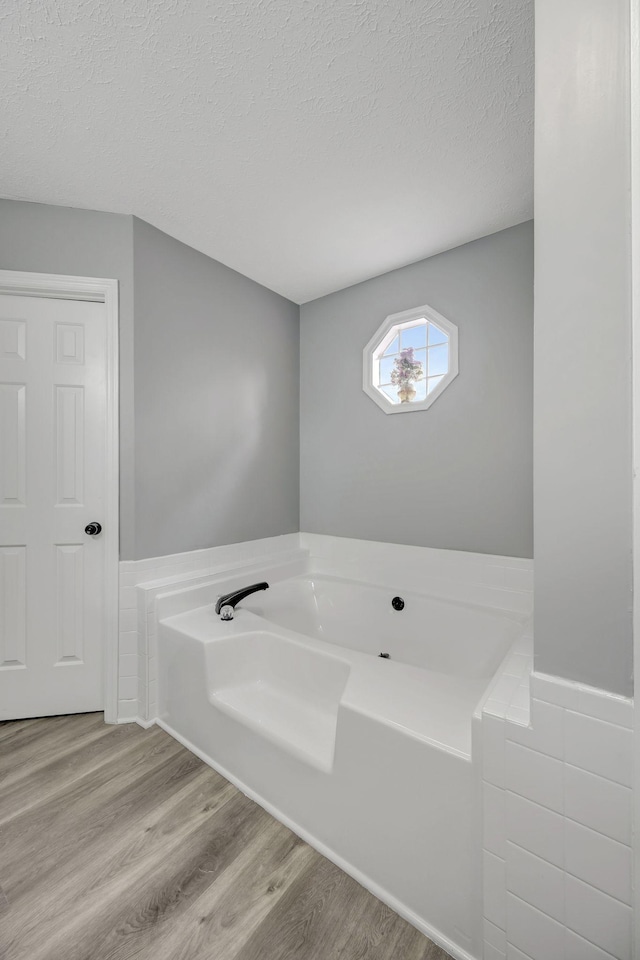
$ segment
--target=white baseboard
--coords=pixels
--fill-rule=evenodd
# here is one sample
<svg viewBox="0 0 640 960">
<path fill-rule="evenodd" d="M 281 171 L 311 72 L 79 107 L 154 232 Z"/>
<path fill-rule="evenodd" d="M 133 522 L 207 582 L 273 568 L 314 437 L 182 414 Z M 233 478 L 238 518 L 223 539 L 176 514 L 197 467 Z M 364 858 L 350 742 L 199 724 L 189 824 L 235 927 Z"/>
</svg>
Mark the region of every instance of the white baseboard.
<svg viewBox="0 0 640 960">
<path fill-rule="evenodd" d="M 135 722 L 144 729 L 148 729 L 154 725 L 155 725 L 156 721 L 155 719 L 147 720 L 139 717 L 135 717 Z"/>
</svg>

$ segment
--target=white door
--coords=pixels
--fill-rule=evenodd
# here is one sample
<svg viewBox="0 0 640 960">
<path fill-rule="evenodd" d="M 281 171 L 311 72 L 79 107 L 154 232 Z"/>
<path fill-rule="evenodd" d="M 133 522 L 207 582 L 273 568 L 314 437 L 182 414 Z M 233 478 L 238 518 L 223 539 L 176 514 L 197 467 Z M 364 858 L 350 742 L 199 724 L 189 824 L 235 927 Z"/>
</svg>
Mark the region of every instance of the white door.
<svg viewBox="0 0 640 960">
<path fill-rule="evenodd" d="M 105 530 L 93 537 L 84 530 L 91 523 L 102 524 L 106 490 L 106 316 L 104 303 L 0 294 L 0 720 L 103 710 L 103 649 L 105 628 L 103 578 L 106 539 L 116 532 Z"/>
</svg>

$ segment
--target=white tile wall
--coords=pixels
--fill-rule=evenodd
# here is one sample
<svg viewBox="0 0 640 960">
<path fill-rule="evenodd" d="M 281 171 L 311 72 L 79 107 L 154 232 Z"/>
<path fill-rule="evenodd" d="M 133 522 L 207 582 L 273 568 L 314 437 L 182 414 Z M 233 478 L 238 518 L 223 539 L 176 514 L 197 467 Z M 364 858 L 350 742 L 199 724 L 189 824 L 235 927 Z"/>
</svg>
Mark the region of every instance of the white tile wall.
<svg viewBox="0 0 640 960">
<path fill-rule="evenodd" d="M 503 859 L 506 857 L 506 838 L 505 827 L 506 805 L 506 791 L 488 782 L 483 782 L 483 827 L 484 849 Z"/>
<path fill-rule="evenodd" d="M 631 958 L 632 913 L 630 905 L 610 897 L 602 892 L 572 876 L 567 873 L 565 887 L 566 909 L 566 926 L 615 957 Z"/>
<path fill-rule="evenodd" d="M 331 572 L 337 575 L 376 583 L 401 584 L 405 590 L 414 590 L 451 599 L 491 606 L 519 613 L 530 614 L 533 588 L 533 560 L 412 546 L 306 533 L 300 533 L 301 547 L 308 549 L 318 572 Z"/>
<path fill-rule="evenodd" d="M 564 868 L 564 850 L 563 846 L 564 830 L 564 817 L 511 791 L 503 791 L 505 798 L 506 818 L 503 824 L 504 837 L 509 836 L 511 842 L 560 868 Z"/>
<path fill-rule="evenodd" d="M 497 927 L 506 931 L 506 865 L 505 860 L 496 856 L 485 849 L 483 855 L 484 916 L 488 920 Z"/>
<path fill-rule="evenodd" d="M 497 948 L 490 944 L 486 943 L 485 946 L 485 952 L 484 954 L 485 960 L 505 960 L 505 953 L 501 952 Z"/>
<path fill-rule="evenodd" d="M 506 960 L 531 960 L 531 958 L 526 955 L 521 951 L 516 948 L 513 945 L 509 944 L 507 946 L 507 951 Z"/>
<path fill-rule="evenodd" d="M 503 956 L 506 954 L 507 944 L 505 932 L 494 924 L 485 919 L 484 922 L 484 938 L 485 944 L 492 946 L 497 953 Z"/>
<path fill-rule="evenodd" d="M 620 843 L 569 819 L 566 819 L 565 834 L 565 868 L 567 872 L 599 889 L 624 903 L 631 903 L 631 850 L 628 845 Z"/>
<path fill-rule="evenodd" d="M 525 850 L 509 840 L 506 845 L 506 885 L 508 890 L 521 900 L 535 907 L 554 919 L 562 922 L 564 914 L 564 871 L 545 860 Z"/>
<path fill-rule="evenodd" d="M 565 815 L 575 821 L 583 824 L 609 837 L 629 846 L 631 842 L 632 792 L 630 788 L 585 771 L 566 763 L 565 768 Z"/>
<path fill-rule="evenodd" d="M 500 680 L 514 672 L 513 660 L 505 664 L 484 705 L 482 717 L 483 834 L 484 862 L 484 957 L 521 960 L 632 960 L 631 863 L 632 701 L 557 678 L 533 674 L 530 681 L 530 703 L 524 698 L 522 681 L 516 689 Z"/>
<path fill-rule="evenodd" d="M 565 960 L 611 960 L 611 954 L 606 953 L 594 944 L 577 935 L 572 931 L 566 928 L 565 935 Z"/>
<path fill-rule="evenodd" d="M 505 788 L 509 791 L 529 799 L 552 810 L 562 809 L 563 797 L 563 766 L 561 761 L 513 742 L 507 738 L 505 746 Z M 509 733 L 508 726 L 504 733 Z"/>
<path fill-rule="evenodd" d="M 565 715 L 565 761 L 575 766 L 599 775 L 605 778 L 630 787 L 632 783 L 632 730 L 621 727 L 592 717 L 566 710 Z"/>
<path fill-rule="evenodd" d="M 484 714 L 482 720 L 483 777 L 484 781 L 504 790 L 505 784 L 505 748 L 504 719 Z"/>
<path fill-rule="evenodd" d="M 507 904 L 507 957 L 518 954 L 514 951 L 521 950 L 529 960 L 562 960 L 564 947 L 564 925 L 509 892 L 506 896 Z M 510 952 L 511 947 L 516 949 Z"/>
</svg>

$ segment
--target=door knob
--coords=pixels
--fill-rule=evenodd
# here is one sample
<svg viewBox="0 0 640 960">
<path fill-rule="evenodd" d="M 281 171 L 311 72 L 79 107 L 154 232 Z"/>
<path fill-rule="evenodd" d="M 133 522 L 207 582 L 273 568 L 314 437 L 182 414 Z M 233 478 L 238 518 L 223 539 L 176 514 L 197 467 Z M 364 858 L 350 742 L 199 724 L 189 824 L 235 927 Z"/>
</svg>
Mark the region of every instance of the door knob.
<svg viewBox="0 0 640 960">
<path fill-rule="evenodd" d="M 101 524 L 98 522 L 90 522 L 85 528 L 85 532 L 87 535 L 94 536 L 98 535 L 101 532 L 102 528 Z"/>
</svg>

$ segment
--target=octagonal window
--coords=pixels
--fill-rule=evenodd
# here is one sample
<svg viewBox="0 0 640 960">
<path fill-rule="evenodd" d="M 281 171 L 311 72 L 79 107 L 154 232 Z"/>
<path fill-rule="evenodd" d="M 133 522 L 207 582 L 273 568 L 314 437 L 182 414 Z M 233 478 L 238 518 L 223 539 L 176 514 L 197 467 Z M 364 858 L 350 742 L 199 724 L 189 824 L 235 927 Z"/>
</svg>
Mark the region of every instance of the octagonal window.
<svg viewBox="0 0 640 960">
<path fill-rule="evenodd" d="M 427 409 L 442 393 L 458 373 L 457 327 L 427 305 L 389 316 L 365 347 L 363 358 L 363 390 L 387 413 L 396 413 Z"/>
</svg>

